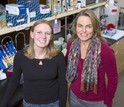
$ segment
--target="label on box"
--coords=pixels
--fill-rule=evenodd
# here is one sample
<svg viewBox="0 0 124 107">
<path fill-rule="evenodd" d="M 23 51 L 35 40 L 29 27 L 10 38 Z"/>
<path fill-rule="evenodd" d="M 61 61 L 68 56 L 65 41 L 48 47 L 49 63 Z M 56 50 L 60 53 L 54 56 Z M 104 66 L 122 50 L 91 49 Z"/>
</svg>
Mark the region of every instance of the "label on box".
<svg viewBox="0 0 124 107">
<path fill-rule="evenodd" d="M 34 11 L 29 13 L 30 17 L 31 18 L 36 17 L 36 12 Z"/>
</svg>

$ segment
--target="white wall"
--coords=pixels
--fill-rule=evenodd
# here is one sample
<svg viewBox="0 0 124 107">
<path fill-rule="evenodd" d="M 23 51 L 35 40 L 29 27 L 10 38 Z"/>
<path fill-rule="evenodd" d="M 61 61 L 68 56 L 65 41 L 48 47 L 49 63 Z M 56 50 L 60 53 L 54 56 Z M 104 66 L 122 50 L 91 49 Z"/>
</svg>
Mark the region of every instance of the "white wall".
<svg viewBox="0 0 124 107">
<path fill-rule="evenodd" d="M 118 2 L 119 7 L 124 7 L 124 0 L 114 0 Z"/>
<path fill-rule="evenodd" d="M 120 10 L 120 11 L 124 13 L 124 0 L 114 0 L 117 1 L 119 7 L 121 7 Z"/>
</svg>

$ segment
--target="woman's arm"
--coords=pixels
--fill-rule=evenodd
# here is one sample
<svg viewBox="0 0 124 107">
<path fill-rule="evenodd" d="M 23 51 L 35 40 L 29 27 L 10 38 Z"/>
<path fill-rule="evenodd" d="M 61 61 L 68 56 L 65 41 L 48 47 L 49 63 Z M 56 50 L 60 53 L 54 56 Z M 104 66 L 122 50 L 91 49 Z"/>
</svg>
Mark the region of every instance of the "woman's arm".
<svg viewBox="0 0 124 107">
<path fill-rule="evenodd" d="M 64 55 L 61 53 L 60 52 L 59 58 L 59 62 L 58 75 L 59 89 L 59 95 L 60 107 L 66 107 L 67 91 L 67 83 L 65 74 L 66 72 L 66 64 Z"/>
<path fill-rule="evenodd" d="M 112 105 L 112 101 L 114 97 L 117 87 L 118 79 L 117 68 L 116 61 L 115 57 L 114 52 L 111 48 L 110 50 L 104 50 L 107 51 L 106 58 L 105 56 L 104 63 L 105 69 L 107 76 L 107 85 L 105 97 L 104 102 L 105 104 L 111 107 Z"/>
</svg>

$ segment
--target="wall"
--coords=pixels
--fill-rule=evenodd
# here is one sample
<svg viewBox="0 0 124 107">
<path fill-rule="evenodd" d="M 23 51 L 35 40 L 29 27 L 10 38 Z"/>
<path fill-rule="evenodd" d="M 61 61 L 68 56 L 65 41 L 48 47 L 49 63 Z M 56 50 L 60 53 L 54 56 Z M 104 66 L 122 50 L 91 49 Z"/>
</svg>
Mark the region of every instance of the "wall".
<svg viewBox="0 0 124 107">
<path fill-rule="evenodd" d="M 114 0 L 118 2 L 119 7 L 124 7 L 124 0 Z"/>
</svg>

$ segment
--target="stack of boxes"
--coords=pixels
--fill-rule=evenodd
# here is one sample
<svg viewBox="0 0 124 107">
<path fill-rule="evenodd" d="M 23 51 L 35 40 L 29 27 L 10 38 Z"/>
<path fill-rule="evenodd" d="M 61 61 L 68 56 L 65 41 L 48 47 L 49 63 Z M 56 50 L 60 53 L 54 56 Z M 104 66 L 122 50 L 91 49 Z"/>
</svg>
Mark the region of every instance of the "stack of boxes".
<svg viewBox="0 0 124 107">
<path fill-rule="evenodd" d="M 39 4 L 39 0 L 17 0 L 17 4 L 24 5 L 26 9 L 28 17 L 29 22 L 35 21 L 39 19 L 40 19 L 40 11 Z"/>
<path fill-rule="evenodd" d="M 39 0 L 17 0 L 17 4 L 8 4 L 6 5 L 6 9 L 8 12 L 7 17 L 6 15 L 6 19 L 8 27 L 12 27 L 28 23 L 34 21 L 42 19 L 48 17 L 52 16 L 51 10 L 49 13 L 43 14 L 40 12 L 40 7 Z M 9 10 L 8 8 L 9 6 Z"/>
<path fill-rule="evenodd" d="M 6 21 L 8 26 L 11 27 L 23 24 L 27 23 L 27 17 L 26 10 L 25 6 L 16 4 L 7 4 L 6 7 L 6 11 L 8 12 L 6 16 Z"/>
</svg>

